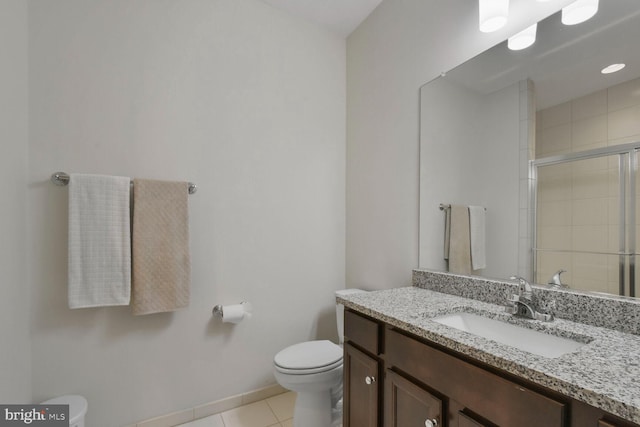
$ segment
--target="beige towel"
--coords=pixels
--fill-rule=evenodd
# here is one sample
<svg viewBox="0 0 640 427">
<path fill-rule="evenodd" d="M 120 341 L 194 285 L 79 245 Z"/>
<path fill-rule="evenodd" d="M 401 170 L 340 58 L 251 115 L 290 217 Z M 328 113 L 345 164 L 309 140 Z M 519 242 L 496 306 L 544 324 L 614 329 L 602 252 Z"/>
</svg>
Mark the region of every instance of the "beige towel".
<svg viewBox="0 0 640 427">
<path fill-rule="evenodd" d="M 133 252 L 132 309 L 134 315 L 139 315 L 171 311 L 188 306 L 190 293 L 190 269 L 188 203 L 188 182 L 170 182 L 135 179 L 133 188 L 134 196 L 132 244 Z"/>
<path fill-rule="evenodd" d="M 469 225 L 469 211 L 467 206 L 451 205 L 450 237 L 449 248 L 449 272 L 466 275 L 471 274 L 470 230 Z"/>
</svg>

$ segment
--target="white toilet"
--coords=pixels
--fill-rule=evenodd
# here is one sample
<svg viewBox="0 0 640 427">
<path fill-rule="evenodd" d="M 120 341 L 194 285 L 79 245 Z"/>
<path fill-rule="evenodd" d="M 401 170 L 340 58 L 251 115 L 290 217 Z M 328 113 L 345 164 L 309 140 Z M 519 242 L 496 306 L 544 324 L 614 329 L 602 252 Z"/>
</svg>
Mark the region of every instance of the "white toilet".
<svg viewBox="0 0 640 427">
<path fill-rule="evenodd" d="M 41 405 L 45 405 L 49 404 L 54 405 L 69 405 L 69 427 L 85 427 L 85 417 L 88 407 L 87 401 L 83 396 L 75 395 L 65 395 L 42 402 Z"/>
<path fill-rule="evenodd" d="M 341 426 L 342 413 L 341 409 L 343 362 L 344 322 L 344 305 L 336 303 L 337 326 L 340 346 L 326 340 L 309 341 L 293 345 L 282 350 L 274 357 L 275 377 L 279 384 L 285 388 L 297 392 L 293 423 L 294 427 L 320 427 Z M 336 296 L 365 292 L 358 289 L 348 289 L 336 291 Z"/>
</svg>

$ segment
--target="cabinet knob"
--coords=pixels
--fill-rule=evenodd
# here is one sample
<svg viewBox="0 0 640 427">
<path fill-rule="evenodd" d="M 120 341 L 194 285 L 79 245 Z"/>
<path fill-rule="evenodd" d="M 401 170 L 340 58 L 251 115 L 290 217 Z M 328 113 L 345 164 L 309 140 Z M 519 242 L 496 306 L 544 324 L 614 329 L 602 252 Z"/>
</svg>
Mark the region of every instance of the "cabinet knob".
<svg viewBox="0 0 640 427">
<path fill-rule="evenodd" d="M 367 376 L 365 379 L 365 383 L 368 385 L 374 384 L 376 380 L 375 377 L 371 376 Z"/>
<path fill-rule="evenodd" d="M 425 422 L 425 427 L 436 427 L 438 426 L 438 422 L 436 418 L 429 420 L 428 418 Z"/>
</svg>

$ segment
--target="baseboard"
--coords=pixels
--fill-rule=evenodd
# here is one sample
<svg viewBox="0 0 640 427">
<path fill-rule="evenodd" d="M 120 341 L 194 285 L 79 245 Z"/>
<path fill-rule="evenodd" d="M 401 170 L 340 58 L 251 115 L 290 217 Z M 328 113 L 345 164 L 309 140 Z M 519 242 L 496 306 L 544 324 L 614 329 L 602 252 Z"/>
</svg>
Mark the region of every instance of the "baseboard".
<svg viewBox="0 0 640 427">
<path fill-rule="evenodd" d="M 289 391 L 278 384 L 274 384 L 263 388 L 200 405 L 190 408 L 163 415 L 139 422 L 129 427 L 171 427 L 227 411 L 241 406 L 268 398 Z"/>
</svg>

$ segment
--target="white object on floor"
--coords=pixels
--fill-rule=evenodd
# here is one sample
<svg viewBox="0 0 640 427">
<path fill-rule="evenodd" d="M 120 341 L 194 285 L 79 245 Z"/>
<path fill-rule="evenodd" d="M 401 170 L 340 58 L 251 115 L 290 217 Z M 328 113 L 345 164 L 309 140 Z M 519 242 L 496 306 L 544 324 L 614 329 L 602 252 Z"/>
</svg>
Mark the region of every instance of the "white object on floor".
<svg viewBox="0 0 640 427">
<path fill-rule="evenodd" d="M 83 396 L 75 395 L 65 395 L 42 402 L 41 405 L 69 405 L 69 427 L 85 427 L 85 417 L 88 407 L 87 401 Z"/>
</svg>

